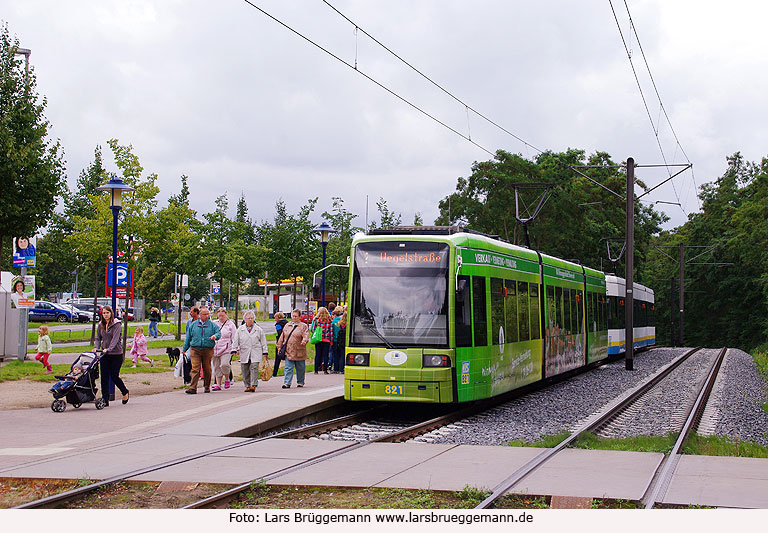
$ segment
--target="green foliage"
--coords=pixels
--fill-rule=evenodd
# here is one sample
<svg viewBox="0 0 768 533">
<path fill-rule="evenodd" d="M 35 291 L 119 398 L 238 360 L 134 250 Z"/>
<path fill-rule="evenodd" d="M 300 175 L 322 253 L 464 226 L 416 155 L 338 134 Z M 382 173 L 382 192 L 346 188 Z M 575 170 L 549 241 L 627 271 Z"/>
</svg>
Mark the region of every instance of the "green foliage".
<svg viewBox="0 0 768 533">
<path fill-rule="evenodd" d="M 598 437 L 591 433 L 587 433 L 580 436 L 573 445 L 575 448 L 601 450 L 631 451 L 652 452 L 667 453 L 673 448 L 677 435 L 675 434 L 669 434 L 664 436 L 648 435 L 644 435 L 615 439 L 609 439 Z"/>
<path fill-rule="evenodd" d="M 385 199 L 380 197 L 376 204 L 380 219 L 378 223 L 374 220 L 369 223 L 368 230 L 383 229 L 389 227 L 401 225 L 402 215 L 396 212 L 390 210 Z"/>
<path fill-rule="evenodd" d="M 288 278 L 295 281 L 297 277 L 302 277 L 310 285 L 313 273 L 321 268 L 322 258 L 321 246 L 310 217 L 316 206 L 318 198 L 312 198 L 294 215 L 290 214 L 283 200 L 278 200 L 275 205 L 275 215 L 272 222 L 264 221 L 258 230 L 259 241 L 263 246 L 271 251 L 264 259 L 263 268 L 268 274 L 267 280 L 271 283 L 276 283 Z M 294 291 L 294 299 L 292 307 L 296 307 Z"/>
<path fill-rule="evenodd" d="M 768 234 L 768 158 L 758 164 L 745 161 L 739 152 L 727 158 L 727 169 L 721 177 L 701 187 L 702 212 L 691 214 L 687 223 L 673 231 L 662 233 L 654 244 L 661 246 L 667 245 L 708 246 L 713 248 L 690 248 L 685 251 L 685 345 L 731 346 L 749 350 L 765 342 L 768 335 L 768 250 L 765 245 Z M 677 309 L 677 295 L 670 296 L 670 277 L 678 278 L 679 266 L 677 260 L 679 253 L 677 248 L 653 249 L 649 257 L 647 278 L 660 280 L 651 284 L 659 298 L 659 307 L 663 312 L 656 321 L 666 335 L 670 309 Z M 729 266 L 694 263 L 734 263 Z"/>
<path fill-rule="evenodd" d="M 598 268 L 602 265 L 607 271 L 608 263 L 603 239 L 610 237 L 624 237 L 625 207 L 623 200 L 612 195 L 572 170 L 568 167 L 585 164 L 601 167 L 584 171 L 594 179 L 622 196 L 626 190 L 626 177 L 606 153 L 598 152 L 588 159 L 582 150 L 570 149 L 563 153 L 544 152 L 533 161 L 501 150 L 497 151 L 494 161 L 474 162 L 470 177 L 458 179 L 456 192 L 440 201 L 440 215 L 436 221 L 439 225 L 462 224 L 479 231 L 496 235 L 515 244 L 525 245 L 523 228 L 515 219 L 515 183 L 545 182 L 554 186 L 551 196 L 538 216 L 529 226 L 532 247 L 553 255 Z M 636 265 L 641 264 L 650 244 L 650 237 L 659 232 L 664 216 L 637 201 L 635 218 Z M 520 218 L 528 218 L 538 203 L 543 190 L 533 189 L 520 191 Z M 638 180 L 639 189 L 645 188 L 643 182 Z"/>
<path fill-rule="evenodd" d="M 763 346 L 752 351 L 752 356 L 756 366 L 764 380 L 768 381 L 768 347 Z"/>
<path fill-rule="evenodd" d="M 339 197 L 332 197 L 333 206 L 331 210 L 323 213 L 324 219 L 338 232 L 331 234 L 327 247 L 327 259 L 326 264 L 336 264 L 345 265 L 351 252 L 351 242 L 355 234 L 362 231 L 362 228 L 353 224 L 354 219 L 359 217 L 344 207 L 344 200 Z M 340 295 L 342 291 L 348 291 L 349 268 L 334 267 L 326 270 L 326 290 Z"/>
<path fill-rule="evenodd" d="M 10 243 L 10 237 L 34 235 L 40 227 L 45 226 L 52 215 L 58 198 L 65 189 L 63 153 L 59 141 L 48 140 L 48 135 L 51 125 L 44 116 L 47 101 L 36 93 L 36 77 L 33 67 L 26 71 L 22 57 L 16 54 L 19 47 L 18 39 L 11 37 L 7 24 L 1 24 L 0 29 L 0 192 L 0 257 L 11 256 L 3 250 L 3 243 Z"/>
<path fill-rule="evenodd" d="M 467 507 L 475 507 L 491 494 L 491 491 L 482 490 L 468 485 L 466 485 L 461 491 L 457 493 L 458 498 L 467 504 Z"/>
<path fill-rule="evenodd" d="M 723 436 L 701 436 L 693 433 L 687 440 L 683 448 L 683 453 L 697 455 L 768 458 L 768 448 L 748 441 L 742 441 Z"/>
<path fill-rule="evenodd" d="M 551 448 L 558 445 L 570 436 L 569 432 L 564 431 L 554 435 L 542 435 L 539 441 L 530 442 L 523 440 L 513 440 L 508 443 L 509 446 L 518 447 L 534 447 Z"/>
</svg>

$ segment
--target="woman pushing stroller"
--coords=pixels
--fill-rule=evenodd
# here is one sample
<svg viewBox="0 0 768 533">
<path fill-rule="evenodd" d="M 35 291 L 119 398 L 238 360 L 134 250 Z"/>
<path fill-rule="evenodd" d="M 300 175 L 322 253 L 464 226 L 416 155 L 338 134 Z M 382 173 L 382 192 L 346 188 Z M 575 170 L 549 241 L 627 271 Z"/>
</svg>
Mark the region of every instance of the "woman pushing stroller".
<svg viewBox="0 0 768 533">
<path fill-rule="evenodd" d="M 123 362 L 121 322 L 115 318 L 112 308 L 108 306 L 104 306 L 101 311 L 101 317 L 97 329 L 94 352 L 100 351 L 102 355 L 99 362 L 102 396 L 105 406 L 109 406 L 109 378 L 122 393 L 122 403 L 127 405 L 129 398 L 129 392 L 119 375 Z"/>
</svg>

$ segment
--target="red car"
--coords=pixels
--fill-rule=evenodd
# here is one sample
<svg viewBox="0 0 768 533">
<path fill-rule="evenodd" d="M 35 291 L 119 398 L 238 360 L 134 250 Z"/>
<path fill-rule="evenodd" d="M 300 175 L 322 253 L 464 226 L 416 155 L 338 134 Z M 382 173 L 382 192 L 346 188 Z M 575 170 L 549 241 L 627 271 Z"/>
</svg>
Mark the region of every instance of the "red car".
<svg viewBox="0 0 768 533">
<path fill-rule="evenodd" d="M 300 319 L 300 321 L 308 324 L 312 321 L 314 317 L 314 313 L 307 314 L 307 311 L 302 311 Z"/>
</svg>

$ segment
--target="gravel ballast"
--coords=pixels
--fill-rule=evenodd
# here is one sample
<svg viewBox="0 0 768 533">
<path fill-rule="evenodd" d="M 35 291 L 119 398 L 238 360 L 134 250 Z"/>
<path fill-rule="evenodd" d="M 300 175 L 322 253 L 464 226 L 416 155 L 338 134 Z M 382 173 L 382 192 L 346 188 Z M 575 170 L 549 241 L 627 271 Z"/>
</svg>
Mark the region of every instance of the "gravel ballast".
<svg viewBox="0 0 768 533">
<path fill-rule="evenodd" d="M 482 414 L 422 436 L 418 440 L 433 443 L 487 445 L 505 445 L 514 440 L 533 442 L 540 440 L 542 436 L 573 430 L 581 422 L 670 362 L 691 348 L 658 348 L 635 355 L 633 371 L 626 371 L 624 359 L 597 368 L 500 406 Z M 768 428 L 768 414 L 760 408 L 765 401 L 765 383 L 755 368 L 750 356 L 739 350 L 731 350 L 725 369 L 721 415 L 717 433 L 766 445 L 766 432 Z M 661 420 L 658 425 L 650 421 L 645 425 L 651 433 L 654 427 L 667 428 Z"/>
</svg>

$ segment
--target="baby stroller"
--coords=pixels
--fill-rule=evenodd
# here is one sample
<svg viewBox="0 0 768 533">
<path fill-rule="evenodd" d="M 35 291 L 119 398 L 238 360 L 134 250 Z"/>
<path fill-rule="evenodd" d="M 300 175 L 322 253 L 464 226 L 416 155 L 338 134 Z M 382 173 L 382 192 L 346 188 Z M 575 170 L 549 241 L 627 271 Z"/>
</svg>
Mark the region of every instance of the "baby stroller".
<svg viewBox="0 0 768 533">
<path fill-rule="evenodd" d="M 98 364 L 100 356 L 91 352 L 85 352 L 80 354 L 70 367 L 70 371 L 65 376 L 55 375 L 58 380 L 49 390 L 54 398 L 50 408 L 55 412 L 64 412 L 67 403 L 78 409 L 84 403 L 94 401 L 96 409 L 101 410 L 106 406 L 102 397 L 96 398 L 97 391 L 96 381 L 99 377 Z"/>
</svg>

